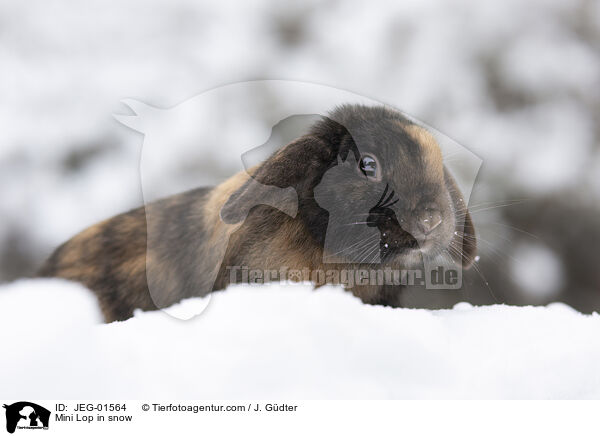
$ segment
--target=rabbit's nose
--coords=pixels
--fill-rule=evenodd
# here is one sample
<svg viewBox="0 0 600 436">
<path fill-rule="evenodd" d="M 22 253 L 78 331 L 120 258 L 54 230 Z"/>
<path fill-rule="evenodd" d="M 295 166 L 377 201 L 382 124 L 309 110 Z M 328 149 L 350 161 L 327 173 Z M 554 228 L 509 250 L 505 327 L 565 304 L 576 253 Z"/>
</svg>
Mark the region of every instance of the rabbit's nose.
<svg viewBox="0 0 600 436">
<path fill-rule="evenodd" d="M 442 216 L 440 212 L 441 211 L 429 209 L 426 209 L 420 213 L 417 222 L 419 229 L 426 235 L 430 233 L 442 223 Z"/>
</svg>

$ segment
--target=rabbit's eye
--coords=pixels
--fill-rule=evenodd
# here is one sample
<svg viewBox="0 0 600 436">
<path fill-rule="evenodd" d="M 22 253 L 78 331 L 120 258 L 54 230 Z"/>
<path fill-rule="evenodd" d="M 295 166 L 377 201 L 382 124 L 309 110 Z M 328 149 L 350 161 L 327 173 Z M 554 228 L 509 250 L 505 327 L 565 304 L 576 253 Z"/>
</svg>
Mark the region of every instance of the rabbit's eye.
<svg viewBox="0 0 600 436">
<path fill-rule="evenodd" d="M 378 172 L 377 163 L 375 159 L 371 156 L 366 155 L 361 158 L 359 165 L 361 172 L 368 177 L 377 178 Z"/>
</svg>

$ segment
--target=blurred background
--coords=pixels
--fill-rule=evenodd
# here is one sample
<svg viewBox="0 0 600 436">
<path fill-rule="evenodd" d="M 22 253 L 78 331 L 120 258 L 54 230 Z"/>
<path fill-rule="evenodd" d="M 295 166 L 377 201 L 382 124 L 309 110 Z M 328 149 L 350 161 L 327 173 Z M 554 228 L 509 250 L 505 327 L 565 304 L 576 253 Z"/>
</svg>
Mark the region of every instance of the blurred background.
<svg viewBox="0 0 600 436">
<path fill-rule="evenodd" d="M 479 237 L 480 261 L 466 274 L 463 291 L 406 291 L 406 306 L 438 308 L 466 300 L 474 304 L 543 304 L 561 300 L 584 312 L 600 311 L 600 0 L 545 0 L 480 2 L 466 1 L 393 1 L 370 4 L 356 0 L 290 3 L 261 0 L 250 2 L 222 2 L 125 0 L 115 3 L 93 0 L 84 3 L 37 1 L 0 3 L 0 283 L 32 274 L 54 247 L 82 229 L 102 219 L 142 204 L 139 164 L 143 136 L 118 123 L 111 114 L 127 112 L 119 100 L 133 97 L 165 109 L 213 87 L 257 78 L 307 81 L 343 89 L 391 104 L 443 132 L 484 159 L 470 202 Z M 196 173 L 210 174 L 217 183 L 239 167 L 239 158 L 218 151 L 195 163 L 182 158 L 178 173 L 183 180 Z"/>
</svg>

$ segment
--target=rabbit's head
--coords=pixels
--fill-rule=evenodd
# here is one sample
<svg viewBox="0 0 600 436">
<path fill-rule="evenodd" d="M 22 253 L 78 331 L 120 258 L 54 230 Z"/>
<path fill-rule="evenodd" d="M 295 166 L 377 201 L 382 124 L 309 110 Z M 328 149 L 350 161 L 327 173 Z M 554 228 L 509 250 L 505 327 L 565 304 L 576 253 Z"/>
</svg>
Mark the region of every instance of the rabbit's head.
<svg viewBox="0 0 600 436">
<path fill-rule="evenodd" d="M 346 238 L 366 253 L 356 232 L 364 232 L 366 248 L 377 250 L 381 262 L 405 265 L 420 261 L 426 256 L 448 255 L 465 266 L 470 266 L 474 259 L 476 248 L 475 231 L 464 200 L 454 180 L 443 164 L 441 151 L 433 135 L 398 112 L 384 107 L 352 106 L 339 108 L 313 126 L 309 133 L 284 147 L 259 166 L 252 176 L 259 183 L 283 188 L 292 187 L 297 192 L 298 218 L 303 220 L 310 236 L 326 251 L 327 232 L 335 231 L 340 238 Z M 225 205 L 224 212 L 237 210 L 237 201 L 260 202 L 247 187 L 242 187 L 243 196 L 237 195 L 235 201 Z M 344 253 L 340 253 L 340 262 L 344 262 Z M 378 239 L 374 235 L 374 229 L 378 230 Z"/>
</svg>

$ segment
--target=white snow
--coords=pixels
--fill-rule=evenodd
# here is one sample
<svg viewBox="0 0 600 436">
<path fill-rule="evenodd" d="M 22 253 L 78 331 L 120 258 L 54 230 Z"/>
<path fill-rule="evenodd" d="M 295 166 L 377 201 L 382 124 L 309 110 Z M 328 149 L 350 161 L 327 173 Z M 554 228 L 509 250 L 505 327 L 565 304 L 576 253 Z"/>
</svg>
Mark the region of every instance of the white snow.
<svg viewBox="0 0 600 436">
<path fill-rule="evenodd" d="M 81 286 L 57 280 L 28 280 L 0 287 L 0 330 L 4 351 L 0 356 L 0 389 L 5 397 L 68 398 L 120 398 L 143 399 L 160 397 L 210 399 L 250 398 L 255 399 L 523 398 L 600 398 L 600 316 L 581 314 L 560 303 L 545 307 L 473 306 L 462 302 L 451 310 L 396 309 L 366 305 L 337 287 L 326 287 L 314 292 L 308 285 L 239 286 L 214 294 L 206 310 L 198 317 L 185 323 L 160 312 L 139 312 L 131 320 L 107 325 L 100 323 L 94 296 Z M 181 306 L 198 305 L 198 299 L 184 301 Z"/>
</svg>

